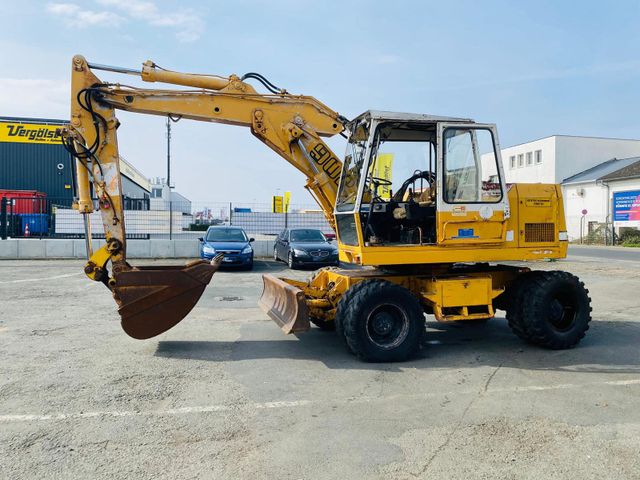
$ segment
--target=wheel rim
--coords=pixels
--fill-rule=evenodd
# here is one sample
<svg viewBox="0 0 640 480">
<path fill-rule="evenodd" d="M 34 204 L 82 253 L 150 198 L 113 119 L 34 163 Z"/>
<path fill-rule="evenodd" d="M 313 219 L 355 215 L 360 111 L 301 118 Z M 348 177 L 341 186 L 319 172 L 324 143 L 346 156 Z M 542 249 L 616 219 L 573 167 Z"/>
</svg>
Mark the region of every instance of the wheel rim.
<svg viewBox="0 0 640 480">
<path fill-rule="evenodd" d="M 395 348 L 401 344 L 407 337 L 409 330 L 409 318 L 403 309 L 394 304 L 383 304 L 374 308 L 367 317 L 366 324 L 366 333 L 368 338 L 372 343 L 381 348 L 387 350 Z"/>
<path fill-rule="evenodd" d="M 549 314 L 549 322 L 555 330 L 562 332 L 570 330 L 573 326 L 575 324 L 578 312 L 578 308 L 576 303 L 569 295 L 555 295 L 550 301 L 548 310 Z"/>
<path fill-rule="evenodd" d="M 293 257 L 291 253 L 289 253 L 288 258 L 288 264 L 290 268 L 293 267 Z"/>
<path fill-rule="evenodd" d="M 278 259 L 277 251 L 275 248 L 273 252 L 273 257 L 276 262 Z"/>
</svg>

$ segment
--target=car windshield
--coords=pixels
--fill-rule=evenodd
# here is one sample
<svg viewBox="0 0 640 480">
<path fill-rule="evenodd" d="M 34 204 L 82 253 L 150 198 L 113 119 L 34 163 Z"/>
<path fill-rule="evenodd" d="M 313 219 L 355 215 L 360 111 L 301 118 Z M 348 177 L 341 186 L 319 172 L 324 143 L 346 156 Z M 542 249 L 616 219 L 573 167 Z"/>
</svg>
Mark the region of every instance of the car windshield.
<svg viewBox="0 0 640 480">
<path fill-rule="evenodd" d="M 306 229 L 300 230 L 291 230 L 291 242 L 325 242 L 326 239 L 322 233 L 318 230 Z"/>
<path fill-rule="evenodd" d="M 245 233 L 242 229 L 236 228 L 217 228 L 207 231 L 206 241 L 211 242 L 247 242 L 247 237 Z"/>
</svg>

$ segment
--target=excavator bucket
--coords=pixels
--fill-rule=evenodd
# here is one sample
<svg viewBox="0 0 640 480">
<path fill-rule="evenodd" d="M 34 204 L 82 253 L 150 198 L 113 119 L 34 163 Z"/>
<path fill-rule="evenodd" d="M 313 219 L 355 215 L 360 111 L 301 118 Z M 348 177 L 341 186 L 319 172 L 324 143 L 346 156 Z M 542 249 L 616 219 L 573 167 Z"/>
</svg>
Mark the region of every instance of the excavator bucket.
<svg viewBox="0 0 640 480">
<path fill-rule="evenodd" d="M 289 284 L 282 280 L 266 273 L 263 277 L 263 282 L 264 286 L 262 295 L 259 301 L 259 306 L 271 319 L 275 321 L 286 334 L 308 331 L 310 327 L 309 314 L 305 299 L 304 293 L 301 289 Z"/>
<path fill-rule="evenodd" d="M 114 273 L 115 285 L 113 292 L 114 297 L 119 306 L 122 328 L 130 336 L 137 339 L 147 339 L 165 332 L 181 321 L 194 307 L 219 266 L 219 259 L 215 259 L 211 263 L 201 260 L 191 262 L 184 266 L 152 266 L 136 267 Z"/>
</svg>

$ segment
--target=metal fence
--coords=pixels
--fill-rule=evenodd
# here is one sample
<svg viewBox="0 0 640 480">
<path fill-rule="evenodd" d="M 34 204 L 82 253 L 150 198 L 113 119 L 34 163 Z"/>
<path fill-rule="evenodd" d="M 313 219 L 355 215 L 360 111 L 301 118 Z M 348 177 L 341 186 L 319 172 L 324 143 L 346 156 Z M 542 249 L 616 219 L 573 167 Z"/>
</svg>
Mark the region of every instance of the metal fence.
<svg viewBox="0 0 640 480">
<path fill-rule="evenodd" d="M 287 213 L 273 213 L 271 204 L 220 202 L 177 202 L 158 199 L 134 199 L 124 198 L 124 213 L 127 238 L 147 239 L 152 238 L 180 239 L 197 238 L 211 225 L 230 225 L 242 227 L 248 235 L 256 237 L 276 235 L 286 228 L 306 227 L 319 229 L 325 233 L 333 233 L 331 228 L 317 205 L 291 205 Z M 34 237 L 39 238 L 85 238 L 82 215 L 72 208 L 72 200 L 47 197 L 2 197 L 0 213 L 0 238 Z M 95 200 L 96 211 L 90 214 L 91 229 L 93 238 L 104 238 L 103 223 Z"/>
<path fill-rule="evenodd" d="M 595 245 L 614 245 L 619 243 L 614 226 L 610 221 L 604 220 L 601 215 L 567 215 L 566 218 L 567 229 L 569 233 L 569 239 L 572 243 Z"/>
</svg>

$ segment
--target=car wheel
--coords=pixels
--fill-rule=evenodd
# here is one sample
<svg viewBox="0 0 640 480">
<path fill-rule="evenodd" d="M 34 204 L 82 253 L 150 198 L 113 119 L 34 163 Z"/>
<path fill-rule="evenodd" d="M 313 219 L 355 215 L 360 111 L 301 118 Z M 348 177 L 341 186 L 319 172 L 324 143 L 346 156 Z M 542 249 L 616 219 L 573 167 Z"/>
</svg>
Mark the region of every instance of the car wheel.
<svg viewBox="0 0 640 480">
<path fill-rule="evenodd" d="M 292 251 L 288 253 L 288 267 L 291 269 L 295 269 L 296 266 Z"/>
</svg>

